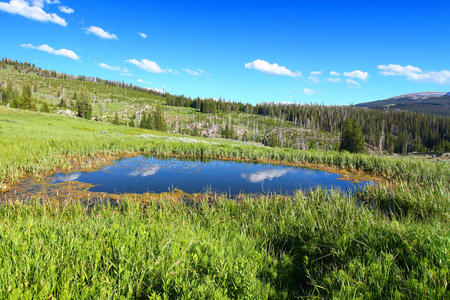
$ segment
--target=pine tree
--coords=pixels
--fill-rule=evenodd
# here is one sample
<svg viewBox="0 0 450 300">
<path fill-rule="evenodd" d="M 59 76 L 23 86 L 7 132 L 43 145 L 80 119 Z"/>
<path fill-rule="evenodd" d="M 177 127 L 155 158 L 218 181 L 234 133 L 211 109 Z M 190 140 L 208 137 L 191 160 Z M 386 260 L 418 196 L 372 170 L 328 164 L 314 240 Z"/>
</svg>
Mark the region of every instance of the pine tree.
<svg viewBox="0 0 450 300">
<path fill-rule="evenodd" d="M 79 117 L 90 120 L 92 115 L 92 107 L 89 101 L 88 97 L 86 93 L 82 93 L 82 95 L 78 98 L 77 99 L 76 103 L 77 107 L 78 117 Z"/>
<path fill-rule="evenodd" d="M 131 116 L 128 122 L 128 126 L 131 127 L 135 127 L 135 124 L 136 114 L 135 114 Z"/>
<path fill-rule="evenodd" d="M 33 110 L 36 108 L 32 97 L 32 93 L 30 85 L 25 85 L 22 91 L 22 98 L 20 103 L 19 101 L 19 107 L 25 109 L 29 109 Z"/>
<path fill-rule="evenodd" d="M 232 126 L 231 122 L 228 122 L 225 127 L 226 128 L 222 130 L 222 137 L 228 139 L 235 139 L 236 137 L 236 133 L 235 133 L 233 125 Z"/>
<path fill-rule="evenodd" d="M 11 102 L 12 102 L 13 94 L 13 84 L 11 80 L 9 79 L 8 78 L 6 88 L 3 92 L 3 101 L 5 104 L 5 105 Z"/>
<path fill-rule="evenodd" d="M 154 129 L 154 123 L 152 119 L 152 115 L 148 113 L 144 113 L 143 112 L 142 117 L 139 127 L 141 128 L 150 129 Z"/>
<path fill-rule="evenodd" d="M 120 120 L 117 112 L 115 112 L 115 115 L 112 123 L 115 125 L 120 125 Z"/>
<path fill-rule="evenodd" d="M 364 140 L 364 136 L 362 130 L 354 120 L 348 117 L 344 124 L 341 138 L 340 151 L 344 151 L 344 150 L 348 151 L 352 153 L 362 153 L 365 151 Z"/>
<path fill-rule="evenodd" d="M 166 121 L 165 120 L 164 113 L 160 104 L 159 103 L 153 113 L 153 120 L 154 124 L 153 128 L 160 131 L 166 131 L 167 127 Z"/>
<path fill-rule="evenodd" d="M 50 109 L 47 103 L 45 102 L 44 102 L 41 107 L 41 112 L 43 112 L 50 113 Z"/>
</svg>

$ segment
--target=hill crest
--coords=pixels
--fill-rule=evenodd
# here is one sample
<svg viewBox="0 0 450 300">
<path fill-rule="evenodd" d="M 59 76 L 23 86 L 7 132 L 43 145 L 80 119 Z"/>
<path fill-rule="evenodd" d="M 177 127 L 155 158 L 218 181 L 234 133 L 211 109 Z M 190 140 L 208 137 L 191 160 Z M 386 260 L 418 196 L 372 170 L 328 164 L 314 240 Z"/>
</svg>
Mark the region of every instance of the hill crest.
<svg viewBox="0 0 450 300">
<path fill-rule="evenodd" d="M 373 109 L 380 109 L 384 110 L 389 109 L 406 110 L 416 112 L 439 115 L 446 116 L 450 116 L 450 92 L 419 92 L 417 93 L 405 94 L 382 100 L 378 100 L 370 102 L 361 103 L 354 105 L 357 107 L 365 107 Z"/>
</svg>

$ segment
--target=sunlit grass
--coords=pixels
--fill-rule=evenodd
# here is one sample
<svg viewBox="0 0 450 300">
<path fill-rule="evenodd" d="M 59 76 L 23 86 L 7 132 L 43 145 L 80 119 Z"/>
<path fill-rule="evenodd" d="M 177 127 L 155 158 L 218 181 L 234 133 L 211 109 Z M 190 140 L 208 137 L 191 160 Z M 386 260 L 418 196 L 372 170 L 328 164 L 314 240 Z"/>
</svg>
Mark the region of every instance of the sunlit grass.
<svg viewBox="0 0 450 300">
<path fill-rule="evenodd" d="M 124 296 L 130 298 L 163 296 L 173 298 L 222 298 L 281 299 L 309 295 L 349 298 L 357 297 L 370 298 L 406 297 L 411 298 L 445 298 L 448 293 L 446 286 L 448 277 L 448 230 L 434 224 L 419 224 L 408 220 L 388 219 L 380 211 L 357 206 L 356 202 L 337 193 L 317 191 L 308 195 L 299 194 L 291 199 L 263 198 L 256 201 L 250 198 L 237 202 L 218 197 L 212 206 L 205 202 L 196 208 L 162 201 L 144 207 L 134 202 L 125 202 L 118 207 L 97 206 L 89 211 L 86 206 L 74 203 L 54 206 L 30 205 L 4 205 L 0 207 L 0 293 L 20 298 L 25 296 L 43 298 L 50 297 L 103 298 Z"/>
<path fill-rule="evenodd" d="M 414 159 L 381 157 L 334 152 L 300 151 L 256 146 L 219 139 L 188 138 L 160 132 L 0 107 L 0 180 L 2 185 L 17 181 L 24 176 L 41 176 L 53 170 L 73 167 L 72 159 L 86 167 L 95 155 L 112 155 L 120 153 L 145 153 L 153 155 L 186 155 L 202 157 L 285 161 L 283 162 L 324 164 L 348 170 L 358 170 L 383 177 L 394 185 L 373 186 L 353 196 L 319 190 L 286 198 L 268 196 L 258 200 L 248 197 L 239 202 L 220 197 L 192 206 L 162 200 L 146 206 L 126 201 L 114 208 L 100 205 L 93 208 L 77 203 L 63 203 L 52 205 L 31 204 L 0 204 L 0 295 L 8 295 L 12 298 L 120 298 L 166 297 L 171 298 L 210 298 L 289 299 L 302 296 L 318 296 L 332 298 L 448 298 L 450 164 Z"/>
</svg>

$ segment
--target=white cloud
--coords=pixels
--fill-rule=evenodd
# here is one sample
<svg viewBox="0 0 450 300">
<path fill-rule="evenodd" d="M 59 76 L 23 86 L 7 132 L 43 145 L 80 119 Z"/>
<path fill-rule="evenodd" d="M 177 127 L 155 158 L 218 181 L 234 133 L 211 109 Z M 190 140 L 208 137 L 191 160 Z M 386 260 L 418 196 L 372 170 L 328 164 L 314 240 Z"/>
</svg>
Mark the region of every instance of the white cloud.
<svg viewBox="0 0 450 300">
<path fill-rule="evenodd" d="M 48 22 L 57 24 L 63 26 L 67 26 L 67 22 L 61 17 L 54 13 L 48 13 L 43 10 L 44 5 L 43 0 L 39 1 L 34 1 L 31 6 L 28 1 L 22 0 L 10 0 L 10 2 L 0 2 L 0 10 L 8 13 L 20 15 L 26 18 L 42 22 Z M 54 2 L 46 0 L 46 3 L 54 3 Z"/>
<path fill-rule="evenodd" d="M 345 72 L 342 74 L 346 77 L 355 78 L 365 81 L 369 78 L 369 74 L 360 70 L 354 70 L 356 71 L 349 72 Z"/>
<path fill-rule="evenodd" d="M 74 51 L 66 49 L 61 49 L 57 50 L 45 44 L 38 46 L 34 46 L 31 44 L 22 44 L 21 47 L 29 49 L 33 49 L 46 52 L 52 54 L 67 57 L 74 60 L 79 60 L 80 58 L 79 57 Z"/>
<path fill-rule="evenodd" d="M 89 34 L 93 34 L 103 39 L 111 39 L 118 40 L 117 36 L 106 31 L 99 27 L 95 26 L 90 26 L 89 28 L 85 28 L 85 32 Z"/>
<path fill-rule="evenodd" d="M 151 73 L 157 73 L 155 74 L 163 73 L 178 74 L 178 71 L 177 71 L 170 69 L 162 69 L 156 62 L 145 59 L 138 60 L 133 58 L 134 59 L 129 59 L 125 61 L 129 63 L 130 63 L 140 68 L 141 69 Z"/>
<path fill-rule="evenodd" d="M 242 174 L 241 176 L 248 181 L 252 183 L 259 183 L 264 181 L 265 180 L 272 180 L 272 179 L 281 177 L 288 173 L 288 170 L 284 169 L 285 170 L 273 169 L 272 170 L 268 170 L 260 171 L 253 173 Z"/>
<path fill-rule="evenodd" d="M 109 66 L 108 64 L 104 63 L 99 63 L 99 65 L 101 68 L 113 71 L 117 71 L 121 69 L 118 67 Z"/>
<path fill-rule="evenodd" d="M 348 86 L 353 87 L 361 87 L 361 84 L 358 82 L 352 79 L 347 79 L 346 82 L 348 85 Z"/>
<path fill-rule="evenodd" d="M 330 71 L 329 75 L 332 76 L 341 76 L 341 73 L 334 71 Z"/>
<path fill-rule="evenodd" d="M 60 1 L 58 0 L 33 0 L 33 5 L 36 6 L 37 6 L 42 8 L 44 5 L 44 1 L 47 4 L 60 4 Z"/>
<path fill-rule="evenodd" d="M 385 76 L 403 76 L 407 77 L 411 79 L 415 79 L 419 78 L 419 74 L 424 72 L 420 69 L 420 68 L 409 65 L 405 66 L 391 64 L 389 65 L 380 65 L 379 64 L 378 69 L 382 70 L 379 73 Z"/>
<path fill-rule="evenodd" d="M 245 68 L 258 70 L 259 71 L 268 74 L 277 75 L 281 75 L 293 77 L 301 77 L 302 75 L 300 71 L 298 71 L 294 72 L 283 66 L 281 66 L 276 63 L 272 64 L 266 61 L 259 59 L 255 60 L 255 61 L 248 63 L 245 64 Z"/>
<path fill-rule="evenodd" d="M 296 104 L 296 102 L 294 101 L 289 101 L 286 100 L 282 101 L 278 101 L 275 103 L 289 105 Z"/>
<path fill-rule="evenodd" d="M 140 32 L 136 33 L 141 37 L 145 39 L 147 38 L 147 34 Z"/>
<path fill-rule="evenodd" d="M 69 14 L 73 14 L 74 13 L 74 9 L 71 8 L 66 6 L 59 6 L 59 10 L 63 13 Z"/>
<path fill-rule="evenodd" d="M 309 73 L 311 74 L 309 75 L 318 76 L 320 75 L 324 72 L 320 71 L 313 71 Z"/>
<path fill-rule="evenodd" d="M 303 89 L 303 93 L 306 95 L 311 95 L 316 94 L 316 91 L 313 90 L 308 88 L 304 88 L 306 89 Z"/>
<path fill-rule="evenodd" d="M 111 66 L 105 63 L 100 63 L 98 64 L 101 68 L 113 71 L 119 71 L 124 73 L 128 73 L 128 69 L 114 66 Z"/>
<path fill-rule="evenodd" d="M 144 83 L 150 85 L 152 84 L 152 82 L 146 81 L 142 79 L 138 78 L 140 79 L 137 79 L 137 82 Z"/>
<path fill-rule="evenodd" d="M 405 66 L 390 64 L 388 65 L 380 65 L 377 67 L 381 70 L 380 74 L 384 76 L 398 76 L 405 77 L 409 80 L 414 81 L 419 81 L 436 83 L 441 84 L 450 84 L 450 70 L 434 71 L 424 71 L 417 67 L 410 65 Z"/>
<path fill-rule="evenodd" d="M 309 76 L 308 79 L 310 82 L 315 83 L 319 83 L 320 81 L 319 77 L 317 76 Z"/>
<path fill-rule="evenodd" d="M 332 78 L 328 78 L 328 81 L 331 82 L 336 83 L 337 82 L 341 82 L 342 81 L 341 78 L 337 78 L 336 77 Z"/>
<path fill-rule="evenodd" d="M 156 88 L 153 88 L 145 87 L 146 90 L 148 90 L 156 92 L 162 94 L 164 94 L 164 90 Z"/>
<path fill-rule="evenodd" d="M 187 69 L 188 68 L 182 70 L 189 74 L 193 76 L 203 76 L 209 74 L 203 70 L 199 69 L 195 70 Z"/>
</svg>

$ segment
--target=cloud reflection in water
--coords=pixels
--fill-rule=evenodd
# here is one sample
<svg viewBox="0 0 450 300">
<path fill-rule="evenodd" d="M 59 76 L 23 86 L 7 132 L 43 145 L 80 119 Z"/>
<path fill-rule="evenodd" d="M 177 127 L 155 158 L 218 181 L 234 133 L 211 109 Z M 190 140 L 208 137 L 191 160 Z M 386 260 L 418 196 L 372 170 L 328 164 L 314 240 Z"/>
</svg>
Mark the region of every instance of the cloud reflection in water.
<svg viewBox="0 0 450 300">
<path fill-rule="evenodd" d="M 61 175 L 56 175 L 56 176 L 52 182 L 68 182 L 77 180 L 82 174 L 81 172 L 76 172 L 76 173 Z"/>
<path fill-rule="evenodd" d="M 129 173 L 130 176 L 138 176 L 145 177 L 154 175 L 159 171 L 160 167 L 159 165 L 152 164 L 148 164 L 143 166 L 137 168 L 137 169 L 132 172 Z"/>
<path fill-rule="evenodd" d="M 248 181 L 254 183 L 259 183 L 264 181 L 265 180 L 271 180 L 275 178 L 278 178 L 287 174 L 289 170 L 283 169 L 285 170 L 276 169 L 272 169 L 270 170 L 266 170 L 260 171 L 253 173 L 248 173 L 242 174 L 242 177 Z"/>
</svg>

